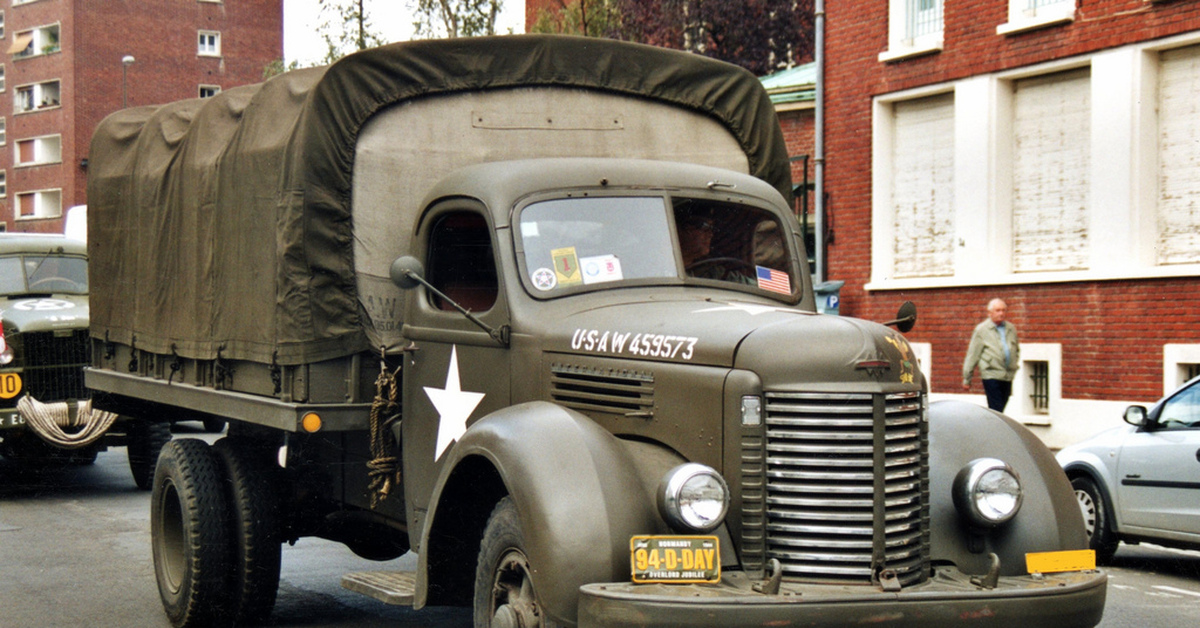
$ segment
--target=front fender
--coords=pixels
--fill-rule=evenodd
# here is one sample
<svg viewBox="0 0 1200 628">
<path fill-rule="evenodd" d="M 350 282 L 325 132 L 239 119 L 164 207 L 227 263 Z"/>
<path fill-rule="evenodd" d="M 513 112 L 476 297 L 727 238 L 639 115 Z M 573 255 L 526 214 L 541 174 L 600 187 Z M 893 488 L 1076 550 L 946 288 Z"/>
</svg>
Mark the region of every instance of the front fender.
<svg viewBox="0 0 1200 628">
<path fill-rule="evenodd" d="M 427 519 L 421 538 L 426 540 L 437 526 L 443 502 L 457 497 L 445 493 L 449 479 L 464 461 L 487 459 L 518 507 L 537 593 L 553 620 L 571 624 L 575 622 L 579 586 L 587 583 L 626 580 L 629 576 L 629 539 L 633 534 L 658 532 L 663 525 L 639 472 L 640 465 L 623 442 L 582 414 L 545 402 L 531 402 L 506 408 L 487 416 L 472 425 L 453 448 L 435 486 L 431 500 L 433 516 Z M 428 545 L 419 557 L 416 598 L 417 608 L 424 605 L 428 592 Z"/>
<path fill-rule="evenodd" d="M 1068 479 L 1047 447 L 1025 427 L 1010 418 L 977 405 L 956 401 L 943 401 L 930 404 L 930 487 L 932 560 L 953 562 L 966 573 L 981 574 L 988 572 L 988 553 L 996 553 L 1001 561 L 1001 575 L 1025 574 L 1025 553 L 1088 548 L 1081 514 Z M 993 457 L 1007 462 L 1018 474 L 1024 493 L 1021 509 L 1010 522 L 982 535 L 984 551 L 972 552 L 967 548 L 971 532 L 954 507 L 951 490 L 955 476 L 969 462 L 980 457 Z"/>
</svg>

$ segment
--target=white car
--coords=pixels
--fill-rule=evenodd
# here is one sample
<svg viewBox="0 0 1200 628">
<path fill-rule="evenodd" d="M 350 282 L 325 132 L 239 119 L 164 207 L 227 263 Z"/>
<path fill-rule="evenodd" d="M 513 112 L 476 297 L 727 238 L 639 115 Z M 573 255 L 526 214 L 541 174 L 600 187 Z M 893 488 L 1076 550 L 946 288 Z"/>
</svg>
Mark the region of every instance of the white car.
<svg viewBox="0 0 1200 628">
<path fill-rule="evenodd" d="M 1091 548 L 1097 552 L 1097 561 L 1104 563 L 1111 559 L 1120 541 L 1135 543 L 1142 541 L 1183 548 L 1200 549 L 1200 376 L 1191 380 L 1147 410 L 1144 406 L 1129 406 L 1123 417 L 1130 425 L 1112 429 L 1061 450 L 1056 457 L 1070 479 L 1083 514 Z"/>
</svg>

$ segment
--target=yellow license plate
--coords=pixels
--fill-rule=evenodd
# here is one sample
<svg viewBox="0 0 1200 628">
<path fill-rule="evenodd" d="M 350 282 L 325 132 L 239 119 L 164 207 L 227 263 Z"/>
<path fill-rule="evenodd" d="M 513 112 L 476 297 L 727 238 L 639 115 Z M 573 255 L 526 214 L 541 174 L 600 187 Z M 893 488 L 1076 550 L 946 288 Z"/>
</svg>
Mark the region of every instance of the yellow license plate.
<svg viewBox="0 0 1200 628">
<path fill-rule="evenodd" d="M 634 536 L 630 542 L 632 579 L 634 583 L 716 583 L 720 581 L 720 556 L 718 540 L 715 536 Z"/>
<path fill-rule="evenodd" d="M 22 383 L 20 375 L 16 373 L 0 373 L 0 398 L 9 399 L 16 397 L 20 392 L 22 387 Z"/>
<path fill-rule="evenodd" d="M 1031 553 L 1026 553 L 1027 573 L 1050 573 L 1076 571 L 1092 570 L 1096 568 L 1095 551 L 1089 550 L 1062 551 Z"/>
</svg>

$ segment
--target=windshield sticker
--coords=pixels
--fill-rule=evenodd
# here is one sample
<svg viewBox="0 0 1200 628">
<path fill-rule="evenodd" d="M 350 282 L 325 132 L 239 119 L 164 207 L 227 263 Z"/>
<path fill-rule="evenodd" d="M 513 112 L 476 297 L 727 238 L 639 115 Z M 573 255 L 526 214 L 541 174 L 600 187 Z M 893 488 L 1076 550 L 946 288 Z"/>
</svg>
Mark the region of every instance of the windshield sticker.
<svg viewBox="0 0 1200 628">
<path fill-rule="evenodd" d="M 564 287 L 578 285 L 583 282 L 575 247 L 566 247 L 551 250 L 551 255 L 558 284 Z"/>
<path fill-rule="evenodd" d="M 583 275 L 583 284 L 591 284 L 621 280 L 623 278 L 620 261 L 615 255 L 604 255 L 579 259 Z"/>
<path fill-rule="evenodd" d="M 573 350 L 621 355 L 626 354 L 635 356 L 690 360 L 694 357 L 694 350 L 699 338 L 670 335 L 607 331 L 592 329 L 576 329 L 573 335 L 571 346 Z"/>
<path fill-rule="evenodd" d="M 521 233 L 523 238 L 533 238 L 539 236 L 539 230 L 537 222 L 521 222 L 520 227 Z"/>
<path fill-rule="evenodd" d="M 553 290 L 558 284 L 554 271 L 548 268 L 540 268 L 532 272 L 530 277 L 531 281 L 536 289 L 543 291 Z"/>
<path fill-rule="evenodd" d="M 791 295 L 790 276 L 785 272 L 761 266 L 756 266 L 756 270 L 757 286 L 761 289 Z"/>
</svg>

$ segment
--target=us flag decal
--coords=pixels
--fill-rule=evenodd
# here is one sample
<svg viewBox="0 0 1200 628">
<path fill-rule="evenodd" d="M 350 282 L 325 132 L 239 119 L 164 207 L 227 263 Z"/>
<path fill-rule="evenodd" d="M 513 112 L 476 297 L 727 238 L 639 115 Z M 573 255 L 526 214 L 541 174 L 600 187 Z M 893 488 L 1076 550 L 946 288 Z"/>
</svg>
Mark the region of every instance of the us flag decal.
<svg viewBox="0 0 1200 628">
<path fill-rule="evenodd" d="M 756 266 L 758 288 L 785 294 L 791 294 L 790 279 L 789 275 L 785 272 L 760 266 Z"/>
</svg>

